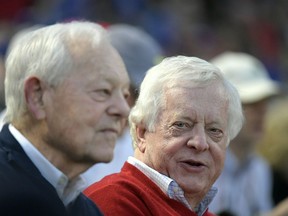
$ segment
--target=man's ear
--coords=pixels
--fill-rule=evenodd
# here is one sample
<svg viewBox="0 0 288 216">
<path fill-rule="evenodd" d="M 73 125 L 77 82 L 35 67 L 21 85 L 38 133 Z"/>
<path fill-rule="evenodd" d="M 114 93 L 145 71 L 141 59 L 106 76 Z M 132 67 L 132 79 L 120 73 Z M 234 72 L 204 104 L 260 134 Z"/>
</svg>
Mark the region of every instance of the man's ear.
<svg viewBox="0 0 288 216">
<path fill-rule="evenodd" d="M 141 125 L 142 126 L 137 125 L 139 126 L 136 126 L 137 143 L 138 149 L 143 153 L 145 152 L 146 146 L 146 139 L 145 135 L 147 130 L 146 129 L 145 127 Z"/>
<path fill-rule="evenodd" d="M 45 88 L 44 90 L 42 83 L 42 82 L 39 78 L 35 77 L 30 77 L 25 81 L 24 86 L 25 99 L 26 101 L 27 107 L 31 114 L 35 119 L 41 119 L 45 118 L 46 115 L 43 103 L 43 96 Z"/>
</svg>

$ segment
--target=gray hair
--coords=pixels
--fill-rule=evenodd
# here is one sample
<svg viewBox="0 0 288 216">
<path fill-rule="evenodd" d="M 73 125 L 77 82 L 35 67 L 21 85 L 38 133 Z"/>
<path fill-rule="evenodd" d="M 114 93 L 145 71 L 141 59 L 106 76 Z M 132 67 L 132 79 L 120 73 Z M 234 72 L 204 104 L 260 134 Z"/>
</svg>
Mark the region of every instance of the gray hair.
<svg viewBox="0 0 288 216">
<path fill-rule="evenodd" d="M 25 32 L 20 36 L 13 40 L 13 44 L 9 50 L 5 65 L 6 70 L 5 87 L 5 94 L 7 109 L 5 120 L 6 122 L 10 122 L 24 114 L 27 109 L 25 102 L 24 89 L 24 84 L 26 79 L 31 76 L 36 76 L 51 85 L 56 86 L 60 84 L 71 72 L 73 68 L 77 63 L 76 58 L 81 56 L 73 55 L 80 50 L 82 45 L 79 41 L 88 41 L 89 45 L 96 48 L 102 47 L 103 44 L 107 44 L 108 40 L 106 35 L 106 31 L 100 25 L 86 21 L 75 21 L 67 23 L 60 23 L 45 27 L 40 28 Z"/>
<path fill-rule="evenodd" d="M 149 69 L 141 85 L 139 97 L 135 105 L 132 109 L 129 116 L 130 132 L 132 136 L 134 149 L 137 146 L 136 125 L 142 124 L 147 130 L 152 132 L 155 131 L 155 125 L 165 98 L 165 89 L 175 86 L 192 85 L 207 85 L 212 82 L 215 81 L 222 83 L 226 94 L 222 96 L 227 98 L 228 104 L 228 144 L 239 132 L 242 127 L 244 120 L 240 98 L 237 90 L 231 83 L 224 78 L 219 69 L 206 61 L 195 57 L 178 56 L 176 57 L 170 57 L 166 58 L 159 64 Z"/>
</svg>

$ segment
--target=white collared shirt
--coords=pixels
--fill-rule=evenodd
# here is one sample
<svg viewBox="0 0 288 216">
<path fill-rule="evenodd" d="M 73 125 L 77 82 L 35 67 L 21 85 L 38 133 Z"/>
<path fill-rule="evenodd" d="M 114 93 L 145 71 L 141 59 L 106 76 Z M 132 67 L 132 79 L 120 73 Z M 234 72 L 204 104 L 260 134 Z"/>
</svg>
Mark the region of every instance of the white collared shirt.
<svg viewBox="0 0 288 216">
<path fill-rule="evenodd" d="M 191 210 L 193 209 L 187 200 L 184 195 L 184 192 L 177 183 L 172 179 L 156 171 L 137 159 L 133 157 L 129 157 L 127 161 L 129 163 L 137 168 L 143 173 L 159 187 L 163 192 L 169 196 L 169 198 L 176 200 L 182 203 L 188 208 Z M 217 188 L 213 187 L 209 190 L 209 191 L 205 197 L 201 202 L 193 211 L 197 213 L 198 216 L 200 216 L 204 214 L 204 213 L 215 196 L 217 192 Z"/>
<path fill-rule="evenodd" d="M 63 202 L 65 206 L 66 206 L 77 198 L 77 197 L 85 187 L 85 180 L 80 176 L 76 178 L 72 181 L 69 181 L 68 177 L 65 175 L 58 169 L 39 152 L 32 143 L 28 140 L 11 124 L 9 124 L 9 129 L 11 133 L 19 143 L 27 155 L 38 169 L 42 175 L 56 190 L 60 198 Z"/>
</svg>

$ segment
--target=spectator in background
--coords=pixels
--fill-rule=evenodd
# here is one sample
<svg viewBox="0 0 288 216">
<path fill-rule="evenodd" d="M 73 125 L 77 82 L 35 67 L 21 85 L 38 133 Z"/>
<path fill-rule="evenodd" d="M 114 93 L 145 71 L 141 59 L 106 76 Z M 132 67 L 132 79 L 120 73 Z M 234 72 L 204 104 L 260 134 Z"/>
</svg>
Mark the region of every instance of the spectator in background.
<svg viewBox="0 0 288 216">
<path fill-rule="evenodd" d="M 144 77 L 147 70 L 155 64 L 163 54 L 161 47 L 150 35 L 140 28 L 131 25 L 123 24 L 116 24 L 108 26 L 107 30 L 112 44 L 117 50 L 124 61 L 126 67 L 131 81 L 129 104 L 133 106 L 138 95 L 138 91 L 140 84 Z M 132 156 L 134 152 L 132 145 L 132 140 L 129 131 L 128 123 L 127 125 L 125 121 L 125 126 L 122 133 L 117 142 L 115 147 L 113 160 L 109 163 L 96 164 L 83 174 L 83 176 L 86 180 L 87 186 L 101 179 L 105 176 L 109 174 L 115 173 L 120 171 L 128 156 Z"/>
<path fill-rule="evenodd" d="M 211 206 L 211 210 L 216 213 L 226 211 L 230 212 L 234 215 L 241 216 L 251 216 L 268 211 L 272 208 L 273 204 L 271 197 L 272 195 L 272 175 L 270 167 L 266 161 L 256 154 L 255 145 L 263 135 L 264 121 L 268 102 L 270 98 L 278 93 L 279 89 L 278 85 L 270 78 L 263 64 L 256 58 L 246 53 L 230 52 L 225 52 L 211 59 L 211 63 L 220 68 L 226 78 L 232 82 L 238 89 L 242 103 L 246 121 L 238 136 L 232 141 L 227 152 L 224 169 L 221 175 L 214 185 L 219 188 L 219 192 Z"/>
<path fill-rule="evenodd" d="M 288 197 L 288 111 L 287 113 L 288 101 L 287 96 L 283 97 L 279 97 L 279 99 L 274 101 L 272 105 L 268 111 L 267 116 L 265 123 L 265 132 L 261 140 L 259 141 L 258 150 L 263 157 L 268 161 L 272 168 L 273 174 L 273 200 L 275 205 L 276 205 L 283 200 Z"/>
<path fill-rule="evenodd" d="M 1 215 L 57 216 L 73 215 L 77 216 L 102 215 L 94 203 L 81 193 L 86 184 L 80 174 L 96 163 L 103 162 L 108 162 L 112 159 L 114 147 L 122 127 L 122 121 L 127 118 L 130 109 L 126 100 L 129 95 L 129 78 L 122 59 L 110 43 L 104 29 L 99 25 L 88 22 L 72 22 L 63 24 L 57 24 L 27 32 L 14 42 L 5 63 L 6 70 L 5 85 L 6 106 L 5 123 L 0 134 L 0 203 Z"/>
<path fill-rule="evenodd" d="M 129 116 L 129 121 L 135 152 L 133 157 L 129 157 L 120 172 L 110 175 L 95 183 L 86 189 L 85 193 L 98 204 L 105 215 L 145 216 L 150 215 L 189 215 L 193 216 L 200 215 L 208 216 L 212 214 L 207 210 L 209 205 L 216 193 L 216 189 L 211 187 L 220 174 L 223 168 L 226 149 L 231 139 L 235 137 L 241 128 L 243 121 L 241 102 L 237 90 L 225 79 L 217 68 L 202 59 L 191 57 L 179 56 L 164 59 L 161 63 L 151 68 L 147 73 L 141 85 L 139 97 Z"/>
</svg>

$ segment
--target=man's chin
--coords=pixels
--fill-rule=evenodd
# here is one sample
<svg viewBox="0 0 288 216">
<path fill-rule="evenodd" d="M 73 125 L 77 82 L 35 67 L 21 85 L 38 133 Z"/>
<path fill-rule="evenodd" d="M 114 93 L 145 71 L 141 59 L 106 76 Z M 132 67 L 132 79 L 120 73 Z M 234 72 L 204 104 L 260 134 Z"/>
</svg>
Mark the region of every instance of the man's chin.
<svg viewBox="0 0 288 216">
<path fill-rule="evenodd" d="M 113 159 L 113 152 L 109 154 L 102 153 L 101 155 L 101 153 L 93 156 L 90 155 L 89 157 L 87 156 L 85 161 L 90 164 L 93 165 L 101 163 L 108 163 L 112 161 Z"/>
</svg>

